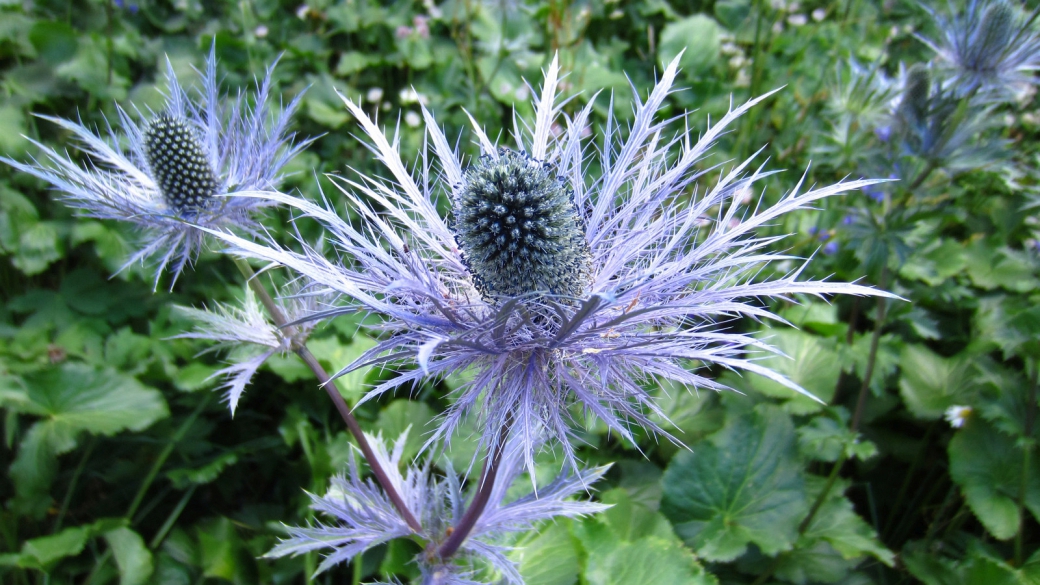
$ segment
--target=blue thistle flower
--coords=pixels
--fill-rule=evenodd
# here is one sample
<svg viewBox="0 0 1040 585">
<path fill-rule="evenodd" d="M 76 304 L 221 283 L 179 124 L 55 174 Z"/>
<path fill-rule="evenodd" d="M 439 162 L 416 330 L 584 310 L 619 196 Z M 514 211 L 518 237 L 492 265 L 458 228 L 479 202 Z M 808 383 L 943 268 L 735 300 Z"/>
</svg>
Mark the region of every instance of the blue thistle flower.
<svg viewBox="0 0 1040 585">
<path fill-rule="evenodd" d="M 146 121 L 138 122 L 123 108 L 116 106 L 121 133 L 117 133 L 107 121 L 104 137 L 79 122 L 40 115 L 71 133 L 79 143 L 74 146 L 90 160 L 86 167 L 76 162 L 67 154 L 35 141 L 49 165 L 34 159 L 26 164 L 0 156 L 1 161 L 52 184 L 67 204 L 94 218 L 124 220 L 145 231 L 140 247 L 119 270 L 150 257 L 158 258 L 154 285 L 168 266 L 173 275 L 171 288 L 184 268 L 200 251 L 206 235 L 195 226 L 217 229 L 234 228 L 254 233 L 259 226 L 254 215 L 267 201 L 233 195 L 276 188 L 282 167 L 310 141 L 294 144 L 285 129 L 300 100 L 299 96 L 278 113 L 269 106 L 272 69 L 259 86 L 252 106 L 241 95 L 231 99 L 218 92 L 215 50 L 211 50 L 201 75 L 202 87 L 196 102 L 182 88 L 168 61 L 166 103 L 159 112 L 145 112 Z"/>
<path fill-rule="evenodd" d="M 1006 99 L 1037 81 L 1033 73 L 1040 68 L 1040 34 L 1032 26 L 1038 14 L 1035 10 L 1027 16 L 1022 14 L 1020 9 L 1007 0 L 993 0 L 986 2 L 969 0 L 963 12 L 959 13 L 951 6 L 949 15 L 932 12 L 933 19 L 942 36 L 939 40 L 918 37 L 934 50 L 953 75 L 952 83 L 962 95 L 978 91 L 998 99 Z"/>
<path fill-rule="evenodd" d="M 515 565 L 506 555 L 511 549 L 501 543 L 500 537 L 508 533 L 527 530 L 543 520 L 590 515 L 607 509 L 609 505 L 568 499 L 587 490 L 607 472 L 609 465 L 572 473 L 564 472 L 548 485 L 517 499 L 507 498 L 507 493 L 522 472 L 522 452 L 513 442 L 507 446 L 500 473 L 486 507 L 460 550 L 460 554 L 447 561 L 436 555 L 437 545 L 447 537 L 457 519 L 463 515 L 466 497 L 459 479 L 449 463 L 444 476 L 436 477 L 430 465 L 411 465 L 402 473 L 400 463 L 407 436 L 407 430 L 389 451 L 381 436 L 368 438 L 377 459 L 415 517 L 420 519 L 424 531 L 417 535 L 427 543 L 426 550 L 415 559 L 424 575 L 424 583 L 443 585 L 480 584 L 471 579 L 474 568 L 487 568 L 498 572 L 510 585 L 522 585 L 523 581 Z M 413 535 L 412 531 L 382 490 L 370 479 L 364 480 L 356 462 L 352 457 L 345 475 L 334 477 L 324 496 L 311 495 L 313 509 L 335 520 L 336 524 L 286 528 L 290 536 L 264 556 L 273 558 L 332 549 L 317 569 L 318 574 L 391 539 Z"/>
<path fill-rule="evenodd" d="M 576 466 L 569 440 L 576 405 L 631 441 L 633 424 L 667 436 L 648 414 L 664 417 L 644 386 L 668 379 L 694 388 L 724 389 L 718 382 L 687 367 L 698 363 L 755 372 L 807 395 L 803 388 L 759 364 L 750 353 L 771 351 L 769 346 L 749 335 L 724 329 L 720 324 L 736 317 L 775 318 L 758 299 L 806 294 L 887 295 L 871 288 L 850 284 L 800 280 L 801 270 L 767 281 L 754 281 L 765 264 L 790 257 L 765 250 L 779 238 L 754 235 L 783 214 L 810 207 L 820 199 L 875 184 L 872 180 L 849 181 L 803 191 L 801 181 L 771 208 L 755 208 L 737 222 L 741 197 L 768 173 L 742 162 L 705 189 L 695 185 L 707 172 L 696 168 L 728 125 L 767 95 L 731 110 L 697 139 L 687 129 L 665 139 L 670 120 L 655 119 L 674 82 L 679 60 L 672 61 L 646 100 L 638 102 L 631 127 L 624 135 L 611 114 L 598 149 L 600 177 L 587 176 L 589 146 L 582 137 L 594 107 L 592 101 L 572 116 L 564 116 L 557 92 L 559 68 L 555 58 L 546 74 L 532 124 L 516 123 L 513 150 L 502 151 L 473 120 L 472 129 L 484 157 L 467 166 L 424 107 L 427 139 L 436 157 L 423 153 L 414 172 L 403 163 L 395 136 L 388 138 L 357 103 L 343 99 L 371 142 L 369 148 L 389 172 L 389 179 L 337 179 L 339 190 L 366 223 L 361 231 L 338 217 L 332 207 L 282 194 L 263 195 L 322 223 L 346 261 L 333 260 L 306 244 L 302 253 L 220 232 L 231 254 L 282 264 L 353 301 L 348 308 L 323 312 L 319 318 L 363 309 L 383 317 L 384 339 L 338 374 L 374 364 L 398 369 L 399 375 L 370 389 L 364 401 L 401 387 L 467 370 L 472 378 L 460 388 L 427 445 L 448 437 L 468 412 L 480 413 L 484 446 L 494 448 L 503 428 L 513 428 L 530 468 L 540 436 L 560 441 L 567 460 Z M 526 213 L 520 201 L 537 202 L 546 230 L 528 238 L 523 231 L 499 240 L 491 224 L 502 234 Z M 534 266 L 508 254 L 513 242 L 517 256 L 545 254 L 552 262 Z M 439 198 L 453 202 L 453 221 L 438 214 Z M 559 118 L 565 130 L 556 137 L 550 130 Z M 508 197 L 511 202 L 500 215 L 493 207 Z M 501 177 L 502 188 L 489 189 L 490 177 Z"/>
</svg>

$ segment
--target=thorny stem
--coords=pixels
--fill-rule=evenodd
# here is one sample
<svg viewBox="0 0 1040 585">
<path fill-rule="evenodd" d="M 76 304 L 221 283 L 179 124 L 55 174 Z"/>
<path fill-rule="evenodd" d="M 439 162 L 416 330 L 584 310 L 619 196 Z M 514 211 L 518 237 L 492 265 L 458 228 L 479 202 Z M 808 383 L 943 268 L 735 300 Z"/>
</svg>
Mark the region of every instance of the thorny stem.
<svg viewBox="0 0 1040 585">
<path fill-rule="evenodd" d="M 471 532 L 476 522 L 484 511 L 494 487 L 499 467 L 505 448 L 505 444 L 511 428 L 511 421 L 507 420 L 502 429 L 497 441 L 492 447 L 492 451 L 486 460 L 480 483 L 471 503 L 449 536 L 441 546 L 437 553 L 440 558 L 447 559 L 454 555 Z"/>
<path fill-rule="evenodd" d="M 369 442 L 339 391 L 338 387 L 304 343 L 294 343 L 292 349 L 310 369 L 330 398 L 355 439 L 373 474 L 408 526 L 417 533 L 422 533 L 422 527 L 391 482 L 386 472 L 379 463 Z M 235 259 L 236 266 L 246 279 L 251 289 L 261 301 L 275 325 L 280 328 L 284 328 L 288 321 L 282 310 L 267 292 L 248 263 L 242 259 Z"/>
</svg>

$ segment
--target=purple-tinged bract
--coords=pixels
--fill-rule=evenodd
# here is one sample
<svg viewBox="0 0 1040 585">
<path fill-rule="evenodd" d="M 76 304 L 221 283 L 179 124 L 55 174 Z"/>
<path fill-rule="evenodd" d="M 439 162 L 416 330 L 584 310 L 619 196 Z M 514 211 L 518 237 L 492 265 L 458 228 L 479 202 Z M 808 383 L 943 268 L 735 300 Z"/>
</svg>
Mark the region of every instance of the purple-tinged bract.
<svg viewBox="0 0 1040 585">
<path fill-rule="evenodd" d="M 91 217 L 128 221 L 144 231 L 140 245 L 122 268 L 151 257 L 157 258 L 155 284 L 168 266 L 173 276 L 170 286 L 203 246 L 205 234 L 195 226 L 256 232 L 256 211 L 268 203 L 262 199 L 234 197 L 238 194 L 276 189 L 284 166 L 308 141 L 293 145 L 287 126 L 299 98 L 277 112 L 270 107 L 271 69 L 258 85 L 258 93 L 249 101 L 243 94 L 231 99 L 218 89 L 215 52 L 211 51 L 201 76 L 202 88 L 193 99 L 181 86 L 169 63 L 167 69 L 166 103 L 160 111 L 139 112 L 138 117 L 117 106 L 118 131 L 106 122 L 104 135 L 75 121 L 41 116 L 67 130 L 77 142 L 74 147 L 89 159 L 83 166 L 65 153 L 35 141 L 47 162 L 23 163 L 0 157 L 3 162 L 52 184 L 66 203 Z"/>
<path fill-rule="evenodd" d="M 543 520 L 590 515 L 606 509 L 608 505 L 568 498 L 586 491 L 608 471 L 609 465 L 569 474 L 566 470 L 551 483 L 519 499 L 510 500 L 506 494 L 522 472 L 522 452 L 516 443 L 507 444 L 500 471 L 486 507 L 456 556 L 449 560 L 441 559 L 436 551 L 465 510 L 465 497 L 461 483 L 449 463 L 444 477 L 435 476 L 430 465 L 411 465 L 402 473 L 400 467 L 407 432 L 395 442 L 391 452 L 380 437 L 368 437 L 376 458 L 409 509 L 422 525 L 423 533 L 417 535 L 428 545 L 416 560 L 424 576 L 424 583 L 440 585 L 478 585 L 482 582 L 471 579 L 476 571 L 485 570 L 497 573 L 511 585 L 522 585 L 523 581 L 514 563 L 506 556 L 511 548 L 500 543 L 500 537 L 508 533 L 527 530 Z M 365 480 L 353 458 L 345 475 L 334 477 L 325 496 L 312 496 L 312 508 L 335 520 L 334 524 L 287 528 L 290 536 L 265 555 L 275 558 L 315 551 L 332 550 L 318 567 L 318 573 L 346 561 L 379 544 L 414 534 L 384 492 L 371 480 Z"/>
<path fill-rule="evenodd" d="M 860 179 L 803 191 L 801 182 L 770 208 L 741 208 L 741 201 L 767 173 L 749 169 L 750 159 L 721 174 L 707 188 L 696 183 L 709 172 L 699 169 L 712 145 L 729 124 L 764 97 L 732 110 L 697 139 L 687 129 L 670 136 L 673 121 L 656 118 L 676 79 L 678 59 L 672 62 L 646 100 L 636 102 L 635 117 L 626 133 L 611 115 L 597 147 L 599 175 L 589 176 L 591 145 L 583 138 L 595 101 L 567 116 L 557 95 L 559 69 L 555 59 L 547 72 L 532 124 L 516 120 L 512 147 L 505 151 L 473 123 L 482 158 L 466 161 L 455 151 L 425 107 L 427 142 L 434 152 L 423 152 L 419 169 L 406 168 L 396 145 L 355 101 L 343 99 L 370 141 L 369 148 L 390 174 L 387 180 L 365 177 L 337 180 L 343 195 L 362 217 L 363 230 L 340 219 L 331 207 L 285 195 L 266 196 L 324 224 L 343 260 L 331 258 L 308 246 L 300 253 L 223 233 L 232 253 L 282 264 L 353 301 L 344 312 L 361 308 L 382 317 L 385 335 L 378 345 L 339 372 L 376 364 L 399 369 L 399 375 L 369 390 L 366 400 L 402 386 L 466 371 L 470 381 L 461 386 L 428 443 L 449 438 L 467 412 L 479 413 L 485 443 L 493 446 L 503 427 L 511 425 L 531 468 L 534 449 L 543 435 L 561 442 L 568 461 L 575 463 L 569 441 L 576 405 L 630 440 L 632 424 L 663 434 L 648 414 L 660 413 L 645 385 L 671 379 L 693 388 L 722 389 L 717 382 L 690 369 L 691 365 L 714 365 L 758 373 L 804 393 L 800 387 L 754 361 L 748 350 L 769 351 L 769 346 L 749 335 L 726 330 L 722 324 L 737 317 L 775 318 L 758 299 L 808 294 L 885 294 L 871 288 L 849 284 L 800 280 L 800 269 L 773 280 L 755 281 L 765 264 L 790 257 L 767 250 L 779 238 L 756 236 L 756 230 L 826 197 L 877 183 Z M 499 241 L 491 224 L 498 222 L 499 235 L 527 220 L 525 201 L 544 206 L 529 213 L 545 225 L 521 229 Z M 525 267 L 523 256 L 508 256 L 513 242 L 531 258 L 543 253 L 549 261 Z M 443 197 L 453 204 L 453 217 L 442 217 L 437 202 Z M 484 219 L 491 235 L 479 234 Z"/>
</svg>

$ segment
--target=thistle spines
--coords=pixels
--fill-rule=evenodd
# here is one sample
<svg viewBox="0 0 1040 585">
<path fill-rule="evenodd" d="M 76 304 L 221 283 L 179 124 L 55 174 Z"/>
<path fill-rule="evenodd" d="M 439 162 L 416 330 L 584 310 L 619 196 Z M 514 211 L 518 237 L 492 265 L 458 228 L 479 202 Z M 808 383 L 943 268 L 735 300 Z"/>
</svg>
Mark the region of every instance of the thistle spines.
<svg viewBox="0 0 1040 585">
<path fill-rule="evenodd" d="M 487 156 L 465 171 L 463 183 L 456 190 L 453 204 L 454 218 L 453 230 L 476 286 L 487 297 L 512 297 L 538 292 L 574 297 L 581 296 L 588 284 L 591 258 L 582 219 L 574 203 L 573 192 L 555 175 L 554 168 L 523 154 L 503 149 L 497 158 Z"/>
<path fill-rule="evenodd" d="M 194 212 L 205 208 L 217 191 L 217 180 L 205 151 L 195 131 L 186 120 L 166 113 L 159 113 L 148 125 L 144 131 L 144 145 L 148 164 L 164 198 L 170 206 L 181 212 Z"/>
</svg>

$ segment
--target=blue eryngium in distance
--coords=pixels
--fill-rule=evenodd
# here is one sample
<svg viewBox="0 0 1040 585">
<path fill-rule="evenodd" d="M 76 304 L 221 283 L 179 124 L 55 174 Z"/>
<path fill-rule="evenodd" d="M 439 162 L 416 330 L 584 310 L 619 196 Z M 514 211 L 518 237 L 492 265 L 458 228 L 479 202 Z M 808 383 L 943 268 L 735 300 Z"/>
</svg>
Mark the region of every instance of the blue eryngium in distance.
<svg viewBox="0 0 1040 585">
<path fill-rule="evenodd" d="M 1040 10 L 1033 10 L 1029 15 L 1023 14 L 1017 2 L 1006 0 L 969 0 L 963 11 L 958 11 L 951 2 L 948 14 L 931 11 L 939 36 L 936 40 L 918 37 L 937 53 L 941 63 L 951 74 L 950 85 L 960 94 L 980 92 L 985 98 L 1006 99 L 1036 83 L 1035 73 L 1040 67 L 1040 35 L 1033 25 Z"/>
<path fill-rule="evenodd" d="M 35 141 L 45 160 L 23 163 L 0 157 L 1 161 L 52 184 L 66 204 L 93 218 L 124 220 L 143 229 L 140 245 L 120 270 L 136 262 L 156 257 L 155 285 L 167 266 L 172 274 L 171 288 L 187 263 L 198 254 L 206 235 L 195 226 L 256 232 L 256 211 L 268 203 L 261 199 L 234 197 L 238 193 L 276 189 L 284 165 L 310 141 L 293 144 L 287 126 L 300 97 L 276 112 L 269 105 L 272 69 L 258 86 L 257 94 L 249 101 L 245 95 L 229 98 L 218 89 L 215 51 L 211 50 L 204 71 L 200 72 L 202 87 L 193 98 L 182 87 L 168 62 L 166 100 L 162 110 L 138 112 L 136 117 L 117 105 L 118 128 L 107 123 L 103 135 L 79 122 L 41 115 L 69 132 L 75 141 L 73 147 L 87 158 L 82 164 L 66 153 Z"/>
<path fill-rule="evenodd" d="M 746 161 L 718 174 L 697 168 L 725 127 L 764 97 L 732 110 L 695 140 L 688 129 L 673 134 L 671 120 L 656 117 L 676 77 L 678 59 L 668 66 L 646 100 L 637 101 L 634 120 L 626 133 L 611 114 L 595 146 L 581 137 L 593 110 L 592 102 L 569 116 L 557 94 L 559 68 L 555 58 L 547 70 L 533 121 L 516 120 L 511 149 L 494 143 L 474 120 L 472 130 L 483 154 L 467 161 L 450 144 L 429 111 L 423 108 L 430 151 L 421 152 L 416 170 L 404 165 L 396 137 L 387 137 L 355 101 L 343 100 L 370 141 L 369 148 L 388 171 L 388 179 L 364 176 L 336 180 L 342 194 L 362 218 L 363 229 L 346 222 L 330 206 L 283 194 L 265 196 L 322 223 L 342 257 L 333 258 L 305 245 L 302 252 L 223 233 L 231 254 L 282 264 L 351 301 L 343 312 L 361 309 L 382 317 L 386 334 L 378 344 L 339 372 L 376 364 L 398 369 L 400 374 L 368 390 L 366 401 L 399 387 L 468 370 L 469 381 L 460 387 L 429 441 L 448 440 L 466 413 L 479 412 L 484 445 L 493 448 L 507 427 L 518 436 L 527 467 L 533 467 L 533 452 L 540 436 L 559 441 L 569 462 L 575 463 L 569 437 L 575 416 L 593 415 L 630 440 L 633 425 L 664 434 L 648 415 L 661 412 L 644 386 L 667 378 L 694 388 L 724 388 L 689 365 L 714 365 L 758 373 L 805 394 L 799 386 L 755 362 L 751 352 L 769 352 L 771 347 L 749 335 L 724 328 L 735 317 L 775 318 L 759 299 L 824 294 L 886 295 L 874 289 L 852 284 L 800 280 L 801 268 L 773 280 L 755 280 L 765 264 L 791 258 L 768 250 L 780 238 L 755 235 L 758 229 L 821 199 L 878 182 L 861 179 L 805 190 L 801 180 L 773 206 L 742 210 L 739 200 L 767 174 Z M 452 213 L 446 218 L 437 210 L 440 197 L 451 203 Z"/>
<path fill-rule="evenodd" d="M 513 585 L 522 585 L 523 581 L 514 563 L 506 555 L 510 548 L 499 543 L 499 537 L 507 533 L 526 530 L 544 520 L 595 514 L 610 507 L 604 504 L 568 499 L 587 490 L 609 469 L 609 465 L 573 473 L 563 472 L 552 482 L 525 496 L 515 499 L 506 496 L 522 470 L 521 453 L 517 444 L 508 443 L 498 476 L 485 508 L 456 556 L 451 559 L 441 559 L 436 549 L 464 513 L 466 498 L 459 480 L 449 463 L 443 476 L 435 476 L 431 465 L 411 465 L 402 473 L 400 466 L 407 432 L 396 441 L 392 450 L 388 450 L 381 436 L 368 438 L 376 457 L 409 508 L 421 522 L 423 533 L 417 535 L 427 546 L 416 560 L 424 576 L 423 582 L 439 585 L 457 585 L 480 582 L 469 579 L 471 569 L 480 570 L 486 563 Z M 335 520 L 335 524 L 286 528 L 290 536 L 265 555 L 274 558 L 314 551 L 329 551 L 318 568 L 319 573 L 392 539 L 412 536 L 413 532 L 379 486 L 365 478 L 352 458 L 345 474 L 332 479 L 330 487 L 323 496 L 311 495 L 313 509 Z"/>
</svg>

